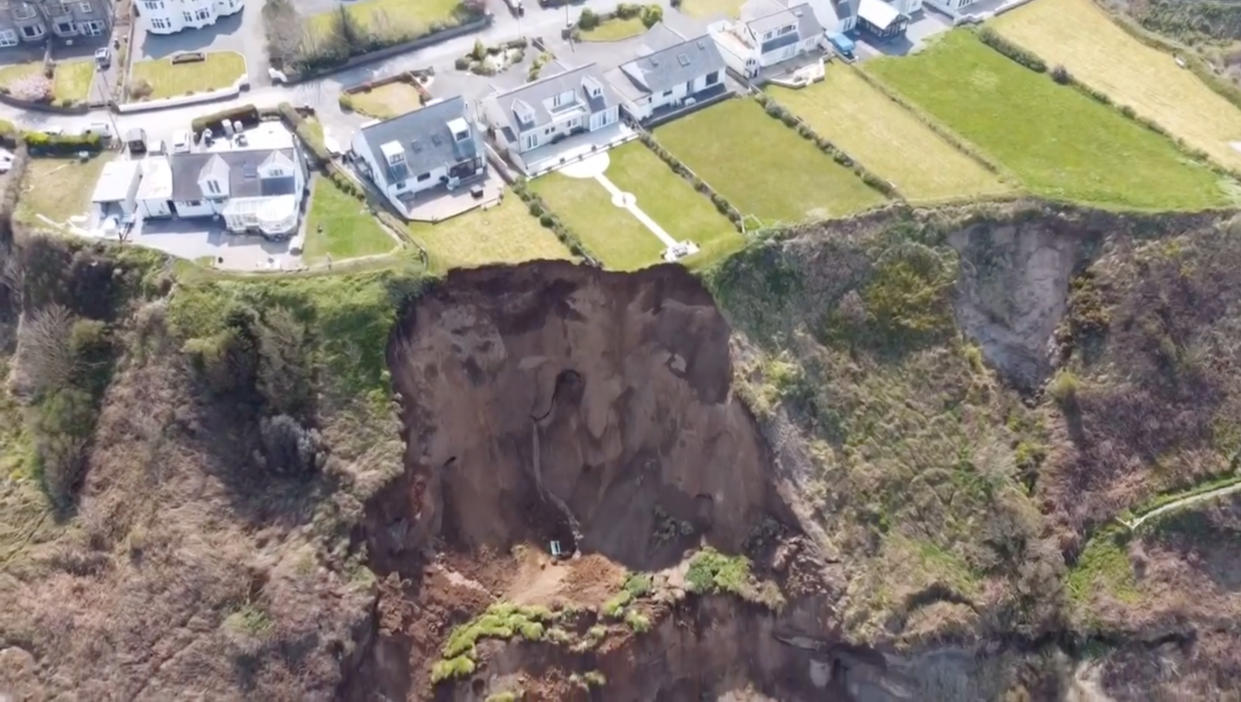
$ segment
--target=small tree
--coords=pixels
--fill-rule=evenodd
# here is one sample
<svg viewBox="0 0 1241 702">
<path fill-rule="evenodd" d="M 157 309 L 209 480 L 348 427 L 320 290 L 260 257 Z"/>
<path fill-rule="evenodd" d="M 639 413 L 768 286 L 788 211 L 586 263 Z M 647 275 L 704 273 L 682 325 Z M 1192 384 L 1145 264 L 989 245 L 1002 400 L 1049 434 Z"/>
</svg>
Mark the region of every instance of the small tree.
<svg viewBox="0 0 1241 702">
<path fill-rule="evenodd" d="M 644 7 L 641 16 L 641 20 L 645 27 L 649 28 L 662 21 L 663 10 L 661 6 L 652 4 Z"/>
<path fill-rule="evenodd" d="M 1069 84 L 1072 80 L 1072 76 L 1064 65 L 1056 65 L 1051 72 L 1051 76 L 1054 81 L 1059 84 L 1064 85 Z"/>
<path fill-rule="evenodd" d="M 583 30 L 588 31 L 597 27 L 600 23 L 600 19 L 598 15 L 589 8 L 584 8 L 579 17 L 578 26 Z"/>
<path fill-rule="evenodd" d="M 487 54 L 486 48 L 481 39 L 476 39 L 472 50 L 469 56 L 476 61 L 483 61 Z"/>
<path fill-rule="evenodd" d="M 54 304 L 23 317 L 19 324 L 17 354 L 14 372 L 14 381 L 18 391 L 40 396 L 67 385 L 72 377 L 76 366 L 76 358 L 70 343 L 73 326 L 72 314 L 62 306 Z"/>
</svg>

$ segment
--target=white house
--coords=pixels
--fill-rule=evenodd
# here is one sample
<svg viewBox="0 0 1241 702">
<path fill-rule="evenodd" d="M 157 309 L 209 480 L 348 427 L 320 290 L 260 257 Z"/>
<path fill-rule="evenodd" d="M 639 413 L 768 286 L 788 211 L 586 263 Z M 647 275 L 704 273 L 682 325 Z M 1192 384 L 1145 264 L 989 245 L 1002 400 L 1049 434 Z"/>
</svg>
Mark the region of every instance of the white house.
<svg viewBox="0 0 1241 702">
<path fill-rule="evenodd" d="M 484 100 L 483 110 L 490 132 L 497 144 L 519 167 L 526 169 L 526 155 L 544 146 L 561 141 L 573 135 L 605 129 L 619 122 L 620 99 L 594 63 L 560 72 L 511 90 L 495 93 Z"/>
<path fill-rule="evenodd" d="M 734 70 L 749 77 L 757 76 L 762 69 L 823 48 L 826 43 L 826 33 L 808 2 L 786 7 L 773 0 L 752 0 L 743 7 L 741 20 L 715 23 L 708 29 L 726 63 Z"/>
<path fill-rule="evenodd" d="M 607 78 L 622 100 L 622 107 L 635 120 L 644 121 L 658 113 L 675 109 L 693 101 L 700 101 L 725 91 L 725 63 L 714 41 L 707 34 L 697 38 L 684 41 L 625 63 L 607 74 Z"/>
<path fill-rule="evenodd" d="M 465 101 L 459 96 L 430 104 L 397 117 L 365 126 L 354 135 L 351 151 L 362 171 L 404 216 L 410 217 L 413 204 L 417 196 L 439 187 L 451 190 L 486 175 L 486 160 L 478 131 L 467 114 Z"/>
<path fill-rule="evenodd" d="M 923 11 L 923 0 L 888 0 L 888 3 L 901 14 L 912 17 Z"/>
<path fill-rule="evenodd" d="M 136 160 L 113 160 L 104 165 L 91 197 L 91 201 L 95 209 L 97 220 L 101 221 L 108 217 L 116 216 L 119 221 L 131 221 L 136 211 L 136 195 L 140 185 L 141 173 L 140 162 Z"/>
<path fill-rule="evenodd" d="M 244 0 L 136 0 L 134 4 L 142 25 L 147 32 L 155 34 L 171 34 L 187 29 L 195 29 L 212 25 L 221 17 L 231 15 L 241 11 L 244 6 Z"/>
<path fill-rule="evenodd" d="M 257 233 L 270 237 L 280 238 L 293 234 L 297 228 L 307 181 L 306 166 L 292 134 L 279 122 L 270 121 L 230 138 L 216 138 L 202 150 L 167 155 L 171 172 L 171 209 L 180 217 L 221 217 L 230 231 L 236 233 Z"/>
<path fill-rule="evenodd" d="M 138 211 L 144 218 L 158 218 L 172 216 L 171 200 L 172 196 L 172 174 L 170 162 L 166 156 L 151 156 L 141 161 L 142 175 L 136 195 Z"/>
</svg>

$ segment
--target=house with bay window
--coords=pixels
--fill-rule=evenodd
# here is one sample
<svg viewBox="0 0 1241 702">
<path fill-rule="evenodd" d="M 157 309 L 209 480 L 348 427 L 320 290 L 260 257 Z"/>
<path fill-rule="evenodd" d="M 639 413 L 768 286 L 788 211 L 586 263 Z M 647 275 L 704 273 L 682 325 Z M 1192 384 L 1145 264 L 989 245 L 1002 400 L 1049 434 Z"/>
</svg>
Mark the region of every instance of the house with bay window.
<svg viewBox="0 0 1241 702">
<path fill-rule="evenodd" d="M 171 34 L 187 29 L 196 29 L 212 25 L 221 17 L 232 15 L 241 11 L 244 6 L 244 0 L 135 0 L 134 6 L 142 27 L 149 33 L 158 34 Z"/>
<path fill-rule="evenodd" d="M 10 47 L 22 44 L 41 44 L 50 39 L 69 41 L 82 37 L 106 37 L 110 32 L 113 19 L 112 3 L 107 0 L 0 0 L 0 47 Z"/>
<path fill-rule="evenodd" d="M 293 235 L 298 227 L 308 176 L 305 164 L 293 134 L 279 122 L 269 121 L 231 137 L 211 139 L 199 149 L 167 156 L 171 173 L 170 210 L 181 218 L 210 217 L 222 219 L 228 230 L 234 233 L 254 233 L 273 238 L 282 238 Z"/>
</svg>

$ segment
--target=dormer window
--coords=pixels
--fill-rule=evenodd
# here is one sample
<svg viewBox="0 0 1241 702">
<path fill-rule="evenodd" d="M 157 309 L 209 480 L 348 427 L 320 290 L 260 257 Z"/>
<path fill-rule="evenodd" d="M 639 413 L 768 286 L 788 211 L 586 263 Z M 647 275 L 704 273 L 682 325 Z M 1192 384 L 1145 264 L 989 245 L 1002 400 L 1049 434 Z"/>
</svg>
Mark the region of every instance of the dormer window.
<svg viewBox="0 0 1241 702">
<path fill-rule="evenodd" d="M 403 148 L 399 142 L 395 141 L 385 142 L 381 147 L 381 150 L 387 163 L 391 167 L 396 167 L 405 164 L 405 153 Z"/>
<path fill-rule="evenodd" d="M 463 118 L 456 118 L 447 122 L 447 126 L 452 137 L 455 142 L 460 143 L 469 140 L 471 135 L 468 123 Z"/>
<path fill-rule="evenodd" d="M 518 99 L 513 102 L 512 107 L 513 111 L 521 125 L 526 128 L 533 126 L 534 122 L 534 113 L 532 108 L 522 100 Z"/>
<path fill-rule="evenodd" d="M 574 95 L 572 90 L 564 91 L 553 96 L 553 107 L 558 108 L 571 103 L 574 102 Z"/>
<path fill-rule="evenodd" d="M 213 195 L 217 195 L 222 194 L 222 189 L 218 181 L 212 180 L 206 180 L 205 183 L 208 193 Z"/>
<path fill-rule="evenodd" d="M 602 95 L 602 86 L 593 76 L 585 76 L 582 81 L 583 87 L 588 97 L 594 99 L 600 98 Z"/>
</svg>

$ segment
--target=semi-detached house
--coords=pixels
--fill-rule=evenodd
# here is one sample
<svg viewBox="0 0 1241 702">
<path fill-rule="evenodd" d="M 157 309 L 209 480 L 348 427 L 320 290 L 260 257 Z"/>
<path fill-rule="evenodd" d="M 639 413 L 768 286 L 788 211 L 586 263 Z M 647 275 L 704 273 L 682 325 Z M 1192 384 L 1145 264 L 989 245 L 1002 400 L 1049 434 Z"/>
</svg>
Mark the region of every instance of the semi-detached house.
<svg viewBox="0 0 1241 702">
<path fill-rule="evenodd" d="M 410 218 L 418 196 L 440 187 L 450 191 L 486 176 L 486 160 L 479 132 L 467 114 L 465 101 L 460 97 L 452 97 L 393 118 L 365 126 L 354 135 L 351 152 L 362 173 L 369 178 L 403 216 Z"/>
<path fill-rule="evenodd" d="M 0 47 L 11 47 L 20 44 L 39 44 L 49 39 L 71 40 L 80 37 L 93 37 L 106 36 L 110 31 L 113 19 L 111 2 L 105 0 L 0 0 Z"/>
</svg>

